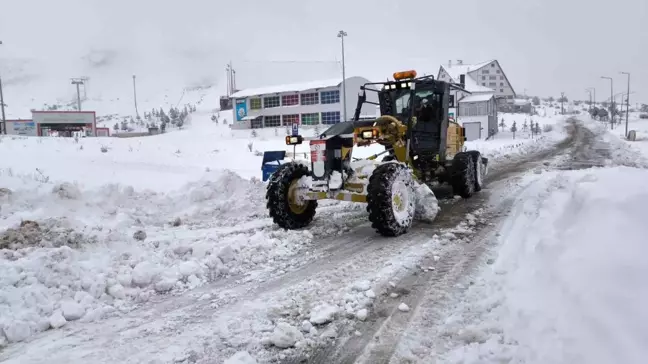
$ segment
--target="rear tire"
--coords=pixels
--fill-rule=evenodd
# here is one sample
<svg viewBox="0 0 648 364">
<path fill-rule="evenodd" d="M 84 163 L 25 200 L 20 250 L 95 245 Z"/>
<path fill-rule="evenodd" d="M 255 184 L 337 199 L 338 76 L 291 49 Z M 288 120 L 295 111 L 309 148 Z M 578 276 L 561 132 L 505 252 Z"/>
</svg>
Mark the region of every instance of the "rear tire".
<svg viewBox="0 0 648 364">
<path fill-rule="evenodd" d="M 480 152 L 476 151 L 469 151 L 465 153 L 470 155 L 473 160 L 475 179 L 475 192 L 481 191 L 484 185 L 484 179 L 486 172 L 486 166 L 482 157 L 481 156 Z"/>
<path fill-rule="evenodd" d="M 452 182 L 453 193 L 462 197 L 463 198 L 469 198 L 475 193 L 475 168 L 472 156 L 468 153 L 464 152 L 460 152 L 455 155 L 452 165 Z"/>
<path fill-rule="evenodd" d="M 292 230 L 305 227 L 311 223 L 315 214 L 318 201 L 312 200 L 297 201 L 294 196 L 297 183 L 301 177 L 310 175 L 307 167 L 301 164 L 295 163 L 287 163 L 280 166 L 272 175 L 267 188 L 266 196 L 269 213 L 275 224 L 283 228 Z"/>
<path fill-rule="evenodd" d="M 372 226 L 380 235 L 394 237 L 406 233 L 413 223 L 415 212 L 415 198 L 414 183 L 411 170 L 401 163 L 386 163 L 378 166 L 370 177 L 367 189 L 367 209 Z"/>
</svg>

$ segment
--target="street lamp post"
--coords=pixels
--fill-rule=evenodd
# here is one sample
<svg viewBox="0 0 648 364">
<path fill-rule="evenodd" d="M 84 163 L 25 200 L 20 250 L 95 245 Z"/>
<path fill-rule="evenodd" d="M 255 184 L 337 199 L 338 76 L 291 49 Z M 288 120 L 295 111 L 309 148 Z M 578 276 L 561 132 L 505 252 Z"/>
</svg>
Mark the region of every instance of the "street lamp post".
<svg viewBox="0 0 648 364">
<path fill-rule="evenodd" d="M 602 79 L 606 79 L 610 80 L 611 89 L 610 104 L 610 108 L 609 106 L 610 112 L 610 117 L 611 129 L 613 129 L 614 125 L 614 116 L 613 109 L 614 99 L 613 84 L 613 80 L 611 77 L 601 76 Z"/>
<path fill-rule="evenodd" d="M 1 74 L 0 77 L 0 101 L 1 117 L 2 117 L 0 125 L 0 134 L 6 134 L 6 126 L 5 107 L 3 93 L 2 87 L 2 83 Z M 4 44 L 2 43 L 4 42 L 0 41 L 0 45 Z"/>
<path fill-rule="evenodd" d="M 627 86 L 626 103 L 626 116 L 625 131 L 625 135 L 627 139 L 628 131 L 628 127 L 629 109 L 629 105 L 630 85 L 630 73 L 628 72 L 621 72 L 621 74 L 626 74 L 628 78 Z M 623 104 L 623 100 L 622 98 L 622 102 Z"/>
<path fill-rule="evenodd" d="M 592 106 L 592 88 L 586 88 L 585 91 L 588 92 L 589 96 L 589 105 L 588 112 L 592 113 L 591 112 Z"/>
<path fill-rule="evenodd" d="M 347 117 L 346 96 L 346 87 L 345 64 L 345 60 L 344 41 L 344 37 L 348 35 L 345 31 L 341 30 L 337 33 L 337 37 L 341 38 L 342 61 L 342 74 L 343 78 L 342 82 L 343 100 L 342 105 L 343 103 L 343 121 L 347 121 Z"/>
</svg>

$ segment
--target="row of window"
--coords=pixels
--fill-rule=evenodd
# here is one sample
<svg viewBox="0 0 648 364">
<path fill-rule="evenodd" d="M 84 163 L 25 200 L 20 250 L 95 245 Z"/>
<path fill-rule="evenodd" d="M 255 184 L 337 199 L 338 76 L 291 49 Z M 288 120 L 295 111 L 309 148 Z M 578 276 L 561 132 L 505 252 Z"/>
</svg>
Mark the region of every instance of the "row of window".
<svg viewBox="0 0 648 364">
<path fill-rule="evenodd" d="M 325 124 L 329 125 L 339 123 L 341 120 L 341 113 L 338 111 L 331 111 L 333 112 L 310 113 L 286 115 L 272 115 L 263 117 L 263 124 L 266 127 L 270 127 L 289 126 L 295 123 L 303 125 L 310 125 Z"/>
<path fill-rule="evenodd" d="M 482 74 L 489 74 L 490 72 L 490 70 L 484 69 L 482 70 Z M 497 69 L 499 70 L 496 70 L 496 73 L 499 74 L 501 73 L 501 70 Z M 494 66 L 493 64 L 492 66 Z"/>
<path fill-rule="evenodd" d="M 283 106 L 290 106 L 299 105 L 301 100 L 301 105 L 329 104 L 340 103 L 340 94 L 339 90 L 332 90 L 330 91 L 324 91 L 317 93 L 294 94 L 278 96 L 269 96 L 261 98 L 251 98 L 249 101 L 251 110 L 258 110 L 264 108 L 273 108 Z"/>
<path fill-rule="evenodd" d="M 489 79 L 492 80 L 496 80 L 497 78 L 497 76 L 491 76 L 493 75 L 489 76 Z M 500 80 L 504 80 L 504 76 L 500 76 L 499 78 Z M 486 76 L 482 76 L 482 80 L 486 80 Z"/>
</svg>

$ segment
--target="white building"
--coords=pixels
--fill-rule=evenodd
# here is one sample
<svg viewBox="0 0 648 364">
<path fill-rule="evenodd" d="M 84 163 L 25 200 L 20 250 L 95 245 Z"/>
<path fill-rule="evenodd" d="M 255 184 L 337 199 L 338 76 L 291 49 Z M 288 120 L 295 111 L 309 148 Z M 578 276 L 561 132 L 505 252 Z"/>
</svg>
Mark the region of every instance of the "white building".
<svg viewBox="0 0 648 364">
<path fill-rule="evenodd" d="M 450 111 L 461 125 L 465 127 L 467 140 L 483 139 L 498 132 L 497 112 L 499 103 L 512 102 L 516 95 L 514 90 L 496 59 L 476 64 L 463 64 L 462 60 L 454 64 L 450 61 L 447 66 L 442 65 L 437 76 L 438 80 L 455 83 L 463 83 L 466 90 L 471 93 L 459 92 L 454 92 L 459 108 Z"/>
<path fill-rule="evenodd" d="M 473 93 L 480 93 L 489 92 L 493 93 L 497 99 L 514 99 L 517 95 L 499 63 L 496 59 L 476 64 L 464 64 L 461 60 L 454 64 L 450 61 L 447 66 L 441 65 L 437 79 L 448 82 L 460 83 L 461 74 L 465 76 L 466 89 Z"/>
<path fill-rule="evenodd" d="M 306 83 L 283 85 L 241 90 L 231 95 L 233 107 L 233 121 L 232 128 L 238 129 L 287 126 L 297 123 L 301 125 L 334 124 L 344 120 L 342 78 L 329 80 L 315 81 Z M 346 114 L 348 121 L 353 118 L 361 85 L 370 82 L 366 79 L 361 77 L 348 77 L 346 81 Z M 375 105 L 364 103 L 360 116 L 375 117 L 377 110 Z M 377 93 L 369 91 L 367 95 L 367 101 L 378 102 Z"/>
</svg>

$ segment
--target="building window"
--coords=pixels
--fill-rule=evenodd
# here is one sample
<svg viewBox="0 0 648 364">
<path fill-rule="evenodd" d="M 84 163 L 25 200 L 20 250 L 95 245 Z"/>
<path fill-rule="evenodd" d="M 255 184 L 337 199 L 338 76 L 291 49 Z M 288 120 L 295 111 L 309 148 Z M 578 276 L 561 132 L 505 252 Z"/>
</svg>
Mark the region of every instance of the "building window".
<svg viewBox="0 0 648 364">
<path fill-rule="evenodd" d="M 289 106 L 298 105 L 299 103 L 299 95 L 297 94 L 293 94 L 295 95 L 283 95 L 282 98 L 282 106 Z"/>
<path fill-rule="evenodd" d="M 496 87 L 496 82 L 490 82 L 489 85 L 489 87 Z"/>
<path fill-rule="evenodd" d="M 311 113 L 307 114 L 301 114 L 301 120 L 303 125 L 315 125 L 319 124 L 319 114 L 317 113 Z"/>
<path fill-rule="evenodd" d="M 495 67 L 495 64 L 493 63 L 492 62 L 491 67 Z"/>
<path fill-rule="evenodd" d="M 504 77 L 502 76 L 500 76 L 500 80 L 504 80 Z"/>
<path fill-rule="evenodd" d="M 261 98 L 254 98 L 250 99 L 250 109 L 253 110 L 257 110 L 262 108 L 262 103 Z"/>
<path fill-rule="evenodd" d="M 339 103 L 340 101 L 340 94 L 339 90 L 334 90 L 332 91 L 325 91 L 321 92 L 321 104 L 328 104 Z"/>
<path fill-rule="evenodd" d="M 489 70 L 484 69 L 483 71 L 482 69 L 482 74 L 489 74 Z"/>
<path fill-rule="evenodd" d="M 339 110 L 334 112 L 322 112 L 322 123 L 325 124 L 335 124 L 340 122 L 340 114 Z"/>
<path fill-rule="evenodd" d="M 497 79 L 496 76 L 489 76 L 489 80 L 496 80 Z"/>
<path fill-rule="evenodd" d="M 311 105 L 318 104 L 319 102 L 319 94 L 317 93 L 309 93 L 307 94 L 301 94 L 301 104 L 304 105 Z"/>
<path fill-rule="evenodd" d="M 278 115 L 273 115 L 271 116 L 266 116 L 264 117 L 264 121 L 265 127 L 277 127 L 281 125 L 281 117 Z"/>
<path fill-rule="evenodd" d="M 279 107 L 280 105 L 280 100 L 279 96 L 271 96 L 269 97 L 264 97 L 263 100 L 264 108 L 270 108 Z"/>
<path fill-rule="evenodd" d="M 502 89 L 500 89 L 500 92 L 503 93 L 505 91 Z"/>
<path fill-rule="evenodd" d="M 500 82 L 500 85 L 501 87 L 505 85 L 504 84 L 503 82 Z"/>
<path fill-rule="evenodd" d="M 501 73 L 501 70 L 497 69 L 499 70 L 496 70 L 496 73 L 499 74 Z"/>
<path fill-rule="evenodd" d="M 486 80 L 486 76 L 482 76 L 482 80 Z"/>
<path fill-rule="evenodd" d="M 483 81 L 482 86 L 486 86 L 486 83 L 484 82 Z"/>
<path fill-rule="evenodd" d="M 282 121 L 284 126 L 288 126 L 294 124 L 299 124 L 299 114 L 294 114 L 292 115 L 283 115 L 282 117 Z"/>
</svg>

